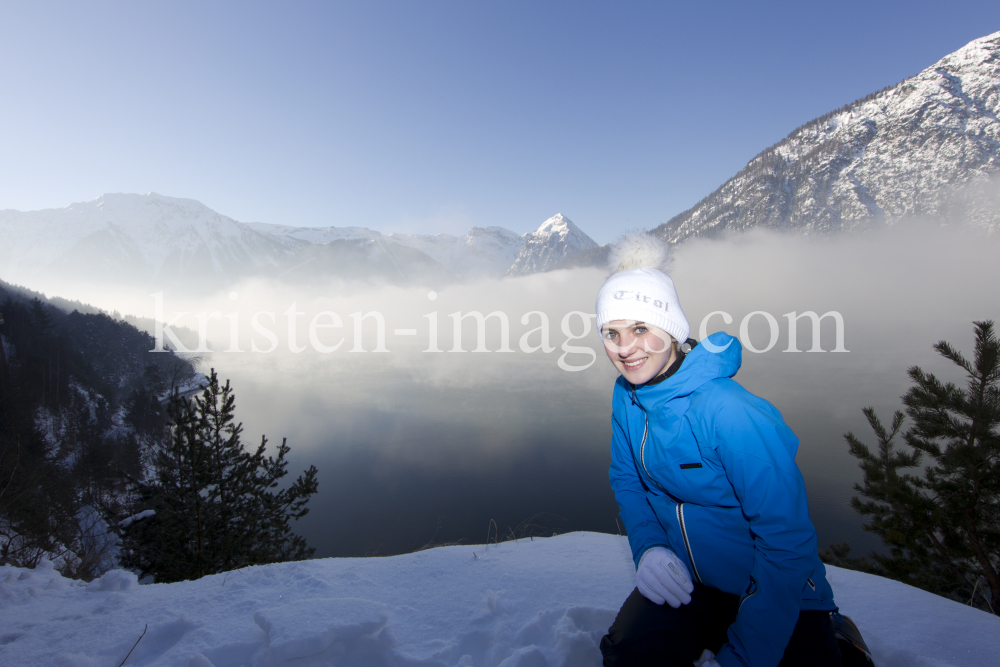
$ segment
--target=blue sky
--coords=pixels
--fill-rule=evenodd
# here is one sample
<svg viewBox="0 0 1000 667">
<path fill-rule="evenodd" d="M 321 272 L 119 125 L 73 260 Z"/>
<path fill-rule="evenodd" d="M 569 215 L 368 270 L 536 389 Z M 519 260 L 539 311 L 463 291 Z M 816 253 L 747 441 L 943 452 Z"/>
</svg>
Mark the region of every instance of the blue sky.
<svg viewBox="0 0 1000 667">
<path fill-rule="evenodd" d="M 1000 29 L 998 2 L 632 2 L 173 2 L 0 3 L 0 209 L 58 208 L 108 192 L 148 192 L 192 198 L 238 220 L 300 225 L 361 225 L 384 231 L 464 233 L 470 226 L 500 225 L 523 233 L 562 211 L 598 242 L 611 241 L 623 228 L 652 227 L 693 205 L 740 169 L 752 156 L 812 118 L 908 77 L 970 41 Z"/>
</svg>

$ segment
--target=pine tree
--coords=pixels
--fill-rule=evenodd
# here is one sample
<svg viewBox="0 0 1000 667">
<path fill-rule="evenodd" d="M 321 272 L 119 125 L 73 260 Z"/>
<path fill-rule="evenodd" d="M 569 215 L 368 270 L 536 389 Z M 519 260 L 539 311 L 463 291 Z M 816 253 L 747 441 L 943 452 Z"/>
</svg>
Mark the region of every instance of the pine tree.
<svg viewBox="0 0 1000 667">
<path fill-rule="evenodd" d="M 253 452 L 245 450 L 241 440 L 242 424 L 234 423 L 235 397 L 228 381 L 222 387 L 213 368 L 208 384 L 200 395 L 189 401 L 175 393 L 169 404 L 171 438 L 154 459 L 155 476 L 147 482 L 135 484 L 137 500 L 130 511 L 135 515 L 150 509 L 156 514 L 122 528 L 122 564 L 153 576 L 158 583 L 195 578 L 248 565 L 308 558 L 314 552 L 301 537 L 292 533 L 288 522 L 306 515 L 308 500 L 317 491 L 316 468 L 312 465 L 287 488 L 275 491 L 287 471 L 289 447 L 284 440 L 274 456 L 266 456 L 266 437 Z"/>
<path fill-rule="evenodd" d="M 898 410 L 886 430 L 871 407 L 863 411 L 879 442 L 876 454 L 850 432 L 845 436 L 864 473 L 864 484 L 854 486 L 867 501 L 854 497 L 851 505 L 861 514 L 872 518 L 863 528 L 880 536 L 890 554 L 871 554 L 876 571 L 902 581 L 1000 614 L 1000 343 L 994 333 L 992 321 L 975 322 L 975 355 L 971 362 L 944 340 L 933 346 L 937 352 L 963 370 L 967 379 L 964 389 L 943 381 L 915 366 L 907 372 L 914 384 L 902 398 L 912 424 L 902 437 L 909 450 L 897 449 L 896 442 L 906 417 Z M 921 469 L 924 454 L 930 459 L 920 473 L 904 471 Z"/>
</svg>

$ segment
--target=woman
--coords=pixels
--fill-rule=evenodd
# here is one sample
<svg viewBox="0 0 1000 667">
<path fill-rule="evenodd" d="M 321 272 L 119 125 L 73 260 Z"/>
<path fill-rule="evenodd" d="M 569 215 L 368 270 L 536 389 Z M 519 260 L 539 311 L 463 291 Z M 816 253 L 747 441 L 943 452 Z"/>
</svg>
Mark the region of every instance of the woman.
<svg viewBox="0 0 1000 667">
<path fill-rule="evenodd" d="M 817 552 L 817 536 L 809 517 L 804 483 L 795 461 L 798 441 L 773 405 L 749 393 L 731 378 L 741 365 L 741 343 L 721 331 L 699 343 L 688 338 L 689 328 L 670 278 L 664 272 L 668 256 L 666 244 L 646 234 L 628 234 L 612 250 L 613 274 L 601 289 L 596 302 L 597 322 L 610 360 L 620 374 L 614 389 L 611 482 L 627 532 L 637 572 L 636 585 L 601 644 L 605 666 L 642 665 L 788 667 L 795 665 L 818 667 L 840 665 L 840 656 L 829 615 L 837 608 Z"/>
</svg>

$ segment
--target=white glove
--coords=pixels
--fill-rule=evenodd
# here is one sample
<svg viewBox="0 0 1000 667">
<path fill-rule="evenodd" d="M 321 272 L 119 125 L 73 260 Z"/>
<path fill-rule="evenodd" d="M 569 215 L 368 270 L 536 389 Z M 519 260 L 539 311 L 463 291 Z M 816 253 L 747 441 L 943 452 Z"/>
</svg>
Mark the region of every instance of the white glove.
<svg viewBox="0 0 1000 667">
<path fill-rule="evenodd" d="M 700 657 L 694 661 L 694 667 L 720 667 L 719 663 L 715 659 L 715 654 L 711 651 L 707 649 L 704 649 Z"/>
<path fill-rule="evenodd" d="M 691 593 L 694 589 L 687 568 L 671 549 L 657 546 L 649 549 L 641 556 L 637 569 L 636 585 L 642 595 L 656 604 L 661 605 L 665 602 L 675 609 L 691 601 Z"/>
</svg>

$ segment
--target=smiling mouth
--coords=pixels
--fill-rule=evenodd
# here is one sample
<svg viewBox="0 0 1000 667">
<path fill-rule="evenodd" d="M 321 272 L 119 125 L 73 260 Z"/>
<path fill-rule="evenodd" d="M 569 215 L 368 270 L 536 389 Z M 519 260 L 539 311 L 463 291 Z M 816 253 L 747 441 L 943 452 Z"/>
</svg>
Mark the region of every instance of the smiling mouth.
<svg viewBox="0 0 1000 667">
<path fill-rule="evenodd" d="M 633 370 L 638 368 L 643 365 L 647 358 L 643 358 L 635 361 L 622 361 L 624 367 L 629 370 Z"/>
</svg>

